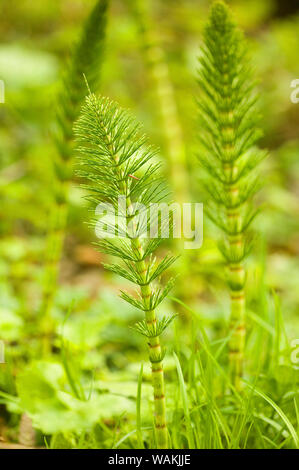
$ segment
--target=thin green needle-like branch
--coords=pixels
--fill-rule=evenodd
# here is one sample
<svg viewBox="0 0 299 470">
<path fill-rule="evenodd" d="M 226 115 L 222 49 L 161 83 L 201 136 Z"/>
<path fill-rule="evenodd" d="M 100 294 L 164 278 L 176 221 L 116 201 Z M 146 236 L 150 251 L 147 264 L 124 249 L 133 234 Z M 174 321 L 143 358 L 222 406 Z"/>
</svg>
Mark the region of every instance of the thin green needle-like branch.
<svg viewBox="0 0 299 470">
<path fill-rule="evenodd" d="M 201 91 L 198 101 L 200 120 L 200 130 L 199 134 L 202 150 L 199 159 L 207 177 L 202 180 L 207 193 L 206 209 L 208 216 L 223 233 L 223 239 L 219 246 L 226 260 L 228 269 L 228 283 L 231 301 L 229 355 L 229 359 L 232 381 L 236 388 L 240 390 L 243 371 L 245 339 L 245 295 L 244 291 L 246 277 L 244 261 L 251 248 L 250 227 L 257 213 L 252 200 L 259 186 L 255 170 L 266 154 L 258 149 L 255 145 L 261 134 L 257 126 L 259 117 L 255 106 L 257 100 L 243 36 L 235 24 L 227 7 L 223 2 L 215 2 L 211 10 L 210 18 L 205 30 L 204 40 L 199 61 L 199 75 L 198 79 Z"/>
<path fill-rule="evenodd" d="M 157 23 L 154 19 L 152 4 L 151 0 L 127 0 L 138 29 L 142 54 L 148 74 L 148 80 L 150 91 L 153 95 L 153 101 L 161 127 L 161 137 L 170 172 L 170 182 L 175 201 L 181 204 L 191 201 L 190 184 L 188 170 L 186 146 L 184 140 L 182 125 L 177 104 L 176 94 L 160 35 Z M 194 252 L 188 250 L 180 260 L 177 268 L 180 273 L 180 283 L 176 285 L 177 295 L 181 298 L 185 296 L 187 291 L 189 300 L 198 292 L 193 288 L 188 275 L 192 254 L 194 257 Z M 173 242 L 176 251 L 182 251 L 184 238 L 175 238 Z M 181 225 L 178 217 L 174 224 Z M 187 223 L 187 215 L 185 214 L 185 223 Z"/>
<path fill-rule="evenodd" d="M 139 125 L 135 123 L 128 113 L 108 99 L 90 94 L 87 98 L 79 119 L 75 126 L 75 133 L 80 144 L 79 150 L 82 169 L 79 174 L 91 182 L 85 186 L 91 194 L 90 198 L 97 206 L 97 214 L 100 207 L 105 207 L 107 214 L 95 222 L 97 235 L 102 234 L 97 245 L 101 252 L 118 257 L 123 261 L 122 265 L 105 265 L 106 268 L 137 285 L 137 293 L 135 297 L 125 292 L 121 292 L 121 297 L 135 307 L 144 312 L 144 319 L 136 324 L 135 329 L 147 338 L 149 350 L 149 358 L 152 368 L 152 382 L 154 394 L 155 428 L 157 448 L 168 448 L 168 433 L 166 423 L 166 412 L 163 361 L 164 354 L 160 342 L 160 335 L 170 323 L 173 317 L 158 319 L 155 310 L 166 296 L 173 285 L 172 278 L 164 288 L 156 286 L 156 281 L 175 260 L 173 256 L 167 256 L 159 263 L 152 255 L 163 239 L 157 235 L 153 238 L 147 237 L 149 229 L 148 217 L 153 204 L 165 200 L 164 182 L 159 176 L 158 172 L 160 165 L 154 161 L 156 150 L 148 145 L 146 137 L 141 134 Z"/>
<path fill-rule="evenodd" d="M 66 66 L 57 100 L 57 108 L 56 125 L 54 137 L 57 150 L 53 166 L 53 199 L 49 217 L 49 227 L 45 258 L 45 276 L 41 309 L 45 339 L 45 351 L 49 342 L 47 338 L 52 331 L 51 312 L 53 301 L 57 286 L 57 280 L 67 224 L 68 208 L 70 183 L 73 175 L 72 165 L 73 149 L 73 124 L 78 117 L 79 111 L 86 94 L 86 86 L 83 79 L 84 73 L 92 90 L 97 90 L 99 85 L 100 69 L 102 64 L 108 0 L 98 0 L 84 24 L 80 38 L 73 48 L 72 54 Z"/>
</svg>

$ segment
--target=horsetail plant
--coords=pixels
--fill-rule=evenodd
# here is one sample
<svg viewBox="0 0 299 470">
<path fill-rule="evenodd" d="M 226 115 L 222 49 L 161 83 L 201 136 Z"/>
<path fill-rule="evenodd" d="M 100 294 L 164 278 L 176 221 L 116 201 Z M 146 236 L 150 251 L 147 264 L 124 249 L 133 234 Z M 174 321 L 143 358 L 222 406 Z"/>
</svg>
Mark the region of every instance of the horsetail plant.
<svg viewBox="0 0 299 470">
<path fill-rule="evenodd" d="M 168 433 L 166 425 L 166 413 L 164 375 L 162 362 L 165 353 L 160 344 L 160 336 L 172 320 L 173 316 L 158 319 L 155 310 L 169 292 L 173 284 L 173 279 L 170 279 L 164 288 L 155 285 L 162 274 L 176 259 L 169 255 L 158 263 L 153 255 L 161 242 L 161 228 L 164 223 L 163 217 L 158 220 L 154 218 L 148 224 L 148 217 L 153 205 L 165 199 L 166 191 L 163 179 L 159 175 L 160 164 L 155 162 L 156 150 L 147 143 L 147 138 L 141 134 L 140 126 L 131 118 L 128 112 L 119 108 L 117 104 L 104 97 L 89 94 L 83 107 L 80 117 L 75 126 L 75 132 L 79 146 L 81 170 L 79 174 L 90 181 L 86 186 L 90 194 L 91 200 L 97 205 L 97 209 L 104 203 L 107 214 L 97 221 L 97 229 L 100 221 L 100 233 L 105 227 L 107 238 L 101 237 L 97 243 L 98 248 L 105 254 L 116 256 L 122 260 L 122 264 L 104 265 L 107 269 L 130 281 L 137 286 L 136 297 L 122 291 L 121 297 L 135 307 L 144 312 L 145 318 L 136 324 L 135 329 L 147 338 L 149 350 L 149 358 L 152 369 L 152 381 L 154 396 L 154 418 L 157 448 L 168 448 Z M 152 231 L 152 221 L 158 226 L 158 231 Z M 148 237 L 149 225 L 153 236 Z M 117 219 L 112 216 L 117 210 Z"/>
<path fill-rule="evenodd" d="M 86 94 L 86 89 L 83 78 L 84 73 L 93 91 L 98 89 L 101 64 L 102 65 L 108 0 L 97 0 L 83 27 L 80 39 L 74 46 L 72 54 L 64 72 L 57 100 L 58 106 L 56 117 L 56 127 L 53 135 L 57 150 L 53 164 L 54 194 L 53 204 L 50 213 L 49 231 L 46 249 L 45 272 L 45 278 L 41 311 L 43 317 L 45 338 L 49 330 L 50 315 L 57 284 L 59 264 L 62 254 L 67 222 L 69 188 L 72 177 L 73 135 L 73 125 L 79 114 L 80 109 Z M 44 342 L 47 343 L 47 337 Z"/>
<path fill-rule="evenodd" d="M 169 68 L 156 26 L 157 26 L 151 15 L 150 0 L 127 0 L 135 20 L 138 29 L 142 54 L 147 66 L 150 82 L 154 97 L 154 103 L 159 115 L 166 154 L 169 160 L 170 174 L 170 178 L 174 193 L 178 202 L 182 203 L 190 200 L 189 195 L 189 187 L 187 169 L 187 160 L 186 149 L 184 143 L 182 127 L 176 101 L 175 91 L 171 80 Z"/>
<path fill-rule="evenodd" d="M 221 230 L 224 235 L 219 247 L 226 261 L 228 269 L 227 281 L 230 291 L 231 305 L 230 322 L 229 357 L 232 384 L 240 391 L 243 370 L 245 339 L 245 296 L 244 291 L 246 276 L 244 261 L 252 246 L 252 237 L 249 232 L 250 226 L 258 211 L 253 205 L 253 197 L 259 187 L 255 169 L 266 154 L 254 145 L 262 134 L 257 127 L 258 118 L 256 107 L 257 96 L 254 90 L 254 84 L 247 55 L 245 42 L 242 34 L 236 25 L 227 6 L 222 2 L 216 2 L 212 7 L 209 21 L 205 29 L 204 40 L 199 61 L 200 65 L 198 80 L 201 92 L 198 102 L 200 118 L 200 142 L 203 149 L 199 158 L 206 176 L 202 181 L 207 194 L 206 212 L 209 217 Z"/>
</svg>

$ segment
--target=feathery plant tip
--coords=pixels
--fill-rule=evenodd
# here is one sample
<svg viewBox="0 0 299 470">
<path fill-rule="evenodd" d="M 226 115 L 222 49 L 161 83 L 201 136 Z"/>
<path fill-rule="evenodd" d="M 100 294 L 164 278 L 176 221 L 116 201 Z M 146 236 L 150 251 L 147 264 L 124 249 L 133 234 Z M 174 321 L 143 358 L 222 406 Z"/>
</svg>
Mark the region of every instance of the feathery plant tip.
<svg viewBox="0 0 299 470">
<path fill-rule="evenodd" d="M 125 292 L 120 293 L 123 299 L 143 312 L 145 319 L 135 324 L 135 329 L 147 338 L 152 369 L 152 381 L 154 393 L 155 423 L 155 431 L 158 448 L 168 448 L 168 434 L 166 424 L 166 414 L 164 376 L 162 361 L 165 353 L 160 344 L 160 335 L 172 321 L 174 317 L 165 317 L 160 320 L 156 317 L 155 309 L 167 295 L 173 285 L 173 279 L 169 280 L 164 288 L 154 285 L 164 272 L 176 259 L 172 256 L 167 256 L 159 263 L 153 255 L 163 239 L 159 238 L 147 238 L 148 222 L 143 222 L 153 203 L 158 202 L 165 199 L 166 192 L 164 183 L 159 174 L 160 165 L 154 161 L 158 150 L 148 144 L 146 136 L 141 132 L 141 128 L 129 114 L 110 99 L 90 94 L 82 108 L 81 114 L 74 128 L 78 144 L 80 169 L 79 174 L 90 182 L 85 186 L 89 192 L 91 201 L 95 204 L 105 203 L 109 213 L 119 210 L 120 197 L 123 205 L 118 218 L 121 222 L 116 222 L 115 218 L 101 218 L 96 222 L 107 229 L 110 236 L 113 232 L 115 237 L 100 238 L 98 245 L 99 250 L 122 260 L 122 265 L 116 264 L 105 265 L 106 268 L 128 280 L 137 286 L 137 295 L 133 296 Z M 142 204 L 143 209 L 138 212 L 138 208 Z"/>
<path fill-rule="evenodd" d="M 219 247 L 228 264 L 228 283 L 231 295 L 231 306 L 229 356 L 233 383 L 239 390 L 243 371 L 243 362 L 245 339 L 245 301 L 244 290 L 246 277 L 243 261 L 249 253 L 252 245 L 252 237 L 249 229 L 258 212 L 253 203 L 253 198 L 259 187 L 255 169 L 267 153 L 256 148 L 256 144 L 261 135 L 258 125 L 259 117 L 256 106 L 257 96 L 255 90 L 243 35 L 236 25 L 229 9 L 223 2 L 215 2 L 211 9 L 210 19 L 205 29 L 204 42 L 199 60 L 198 82 L 201 92 L 198 102 L 200 121 L 199 140 L 202 148 L 199 159 L 204 172 L 203 183 L 207 197 L 206 213 L 223 234 Z"/>
</svg>

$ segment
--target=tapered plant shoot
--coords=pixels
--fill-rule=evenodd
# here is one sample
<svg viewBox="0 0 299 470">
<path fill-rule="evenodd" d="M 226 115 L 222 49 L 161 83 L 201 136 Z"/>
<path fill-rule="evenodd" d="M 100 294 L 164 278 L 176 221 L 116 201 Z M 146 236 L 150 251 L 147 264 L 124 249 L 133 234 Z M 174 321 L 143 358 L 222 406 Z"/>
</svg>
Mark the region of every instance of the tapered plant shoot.
<svg viewBox="0 0 299 470">
<path fill-rule="evenodd" d="M 242 34 L 236 25 L 227 6 L 222 2 L 216 2 L 212 7 L 209 21 L 205 29 L 204 40 L 199 61 L 199 71 L 198 80 L 200 87 L 198 102 L 200 121 L 199 137 L 202 149 L 199 157 L 205 175 L 202 180 L 207 195 L 206 202 L 206 211 L 211 220 L 219 227 L 223 234 L 223 238 L 219 245 L 221 251 L 226 261 L 228 273 L 227 278 L 231 301 L 230 320 L 229 360 L 232 382 L 239 391 L 243 373 L 245 338 L 246 329 L 245 322 L 245 286 L 246 276 L 244 261 L 251 248 L 250 226 L 257 212 L 252 201 L 258 187 L 256 173 L 256 167 L 266 154 L 255 146 L 262 132 L 257 128 L 258 118 L 256 107 L 256 95 L 247 56 L 246 45 Z"/>
<path fill-rule="evenodd" d="M 155 433 L 158 448 L 168 448 L 168 433 L 166 423 L 165 385 L 164 381 L 163 362 L 164 353 L 160 343 L 160 335 L 174 317 L 157 318 L 156 309 L 168 293 L 174 282 L 171 278 L 164 288 L 156 286 L 157 280 L 176 258 L 168 256 L 158 263 L 153 255 L 163 239 L 146 237 L 148 230 L 147 216 L 153 204 L 164 199 L 165 195 L 164 182 L 159 175 L 160 164 L 155 162 L 156 150 L 148 145 L 146 137 L 140 132 L 140 126 L 134 122 L 130 115 L 108 99 L 90 94 L 87 99 L 75 128 L 77 139 L 81 144 L 79 148 L 82 169 L 79 174 L 91 182 L 86 186 L 91 194 L 91 200 L 97 205 L 105 202 L 108 216 L 97 221 L 97 227 L 109 231 L 109 237 L 102 237 L 97 244 L 99 249 L 106 254 L 116 256 L 122 260 L 122 265 L 104 265 L 107 269 L 130 281 L 137 286 L 137 295 L 133 296 L 125 292 L 121 292 L 121 297 L 135 307 L 144 312 L 144 319 L 135 325 L 135 329 L 147 338 L 149 357 L 152 369 L 152 382 L 154 395 L 155 425 Z M 118 218 L 111 217 L 116 211 Z"/>
</svg>

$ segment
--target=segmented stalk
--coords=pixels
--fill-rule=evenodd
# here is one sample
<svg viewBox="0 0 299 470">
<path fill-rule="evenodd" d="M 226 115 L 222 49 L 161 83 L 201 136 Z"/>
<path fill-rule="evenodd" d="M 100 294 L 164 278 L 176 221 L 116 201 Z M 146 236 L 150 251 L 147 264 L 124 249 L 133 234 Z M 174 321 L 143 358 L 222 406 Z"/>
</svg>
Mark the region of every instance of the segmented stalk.
<svg viewBox="0 0 299 470">
<path fill-rule="evenodd" d="M 43 345 L 44 353 L 48 352 L 50 342 L 49 337 L 53 330 L 53 321 L 51 317 L 51 312 L 56 291 L 60 264 L 66 232 L 68 212 L 70 184 L 73 176 L 72 159 L 74 151 L 72 127 L 79 114 L 80 108 L 86 94 L 86 86 L 83 74 L 85 74 L 91 89 L 97 89 L 99 81 L 99 75 L 101 63 L 103 56 L 103 43 L 105 31 L 108 0 L 97 0 L 83 27 L 79 41 L 75 45 L 70 58 L 64 71 L 60 90 L 57 101 L 56 131 L 53 136 L 57 149 L 57 153 L 53 163 L 53 192 L 54 196 L 50 210 L 48 232 L 45 257 L 45 268 L 41 312 L 41 327 L 44 336 Z"/>
<path fill-rule="evenodd" d="M 188 188 L 189 184 L 187 170 L 186 151 L 183 138 L 183 133 L 176 102 L 175 93 L 169 74 L 169 70 L 164 51 L 160 43 L 158 33 L 152 24 L 150 12 L 150 2 L 147 0 L 128 0 L 137 22 L 141 40 L 142 51 L 147 65 L 155 96 L 154 102 L 160 118 L 165 143 L 166 153 L 169 159 L 170 177 L 173 190 L 177 201 L 181 203 L 186 202 L 190 200 Z"/>
<path fill-rule="evenodd" d="M 155 422 L 155 426 L 157 445 L 158 449 L 164 449 L 168 448 L 168 434 L 166 422 L 166 412 L 165 395 L 164 376 L 163 365 L 162 361 L 163 355 L 161 348 L 159 336 L 148 338 L 149 358 L 152 369 L 152 383 L 154 395 Z M 156 326 L 157 321 L 155 311 L 150 308 L 149 303 L 152 293 L 150 284 L 139 287 L 140 288 L 145 310 L 145 316 L 146 322 L 149 327 Z M 132 247 L 141 260 L 143 257 L 143 250 L 139 239 L 137 238 L 132 240 Z M 140 261 L 137 265 L 137 269 L 143 280 L 145 283 L 145 274 L 147 271 L 146 261 Z"/>
<path fill-rule="evenodd" d="M 266 154 L 258 149 L 255 145 L 261 134 L 257 126 L 259 117 L 255 106 L 257 98 L 255 93 L 243 35 L 237 27 L 227 6 L 221 1 L 217 1 L 212 6 L 210 18 L 205 30 L 204 44 L 200 58 L 199 83 L 202 92 L 198 101 L 200 116 L 200 126 L 199 137 L 202 148 L 199 158 L 207 177 L 203 181 L 207 196 L 205 205 L 207 215 L 223 232 L 223 239 L 219 246 L 227 263 L 228 273 L 227 280 L 230 291 L 230 315 L 229 364 L 232 383 L 240 391 L 243 372 L 245 337 L 245 296 L 244 292 L 246 276 L 244 262 L 251 248 L 251 242 L 248 231 L 257 211 L 252 203 L 253 197 L 258 189 L 257 178 L 254 170 Z"/>
<path fill-rule="evenodd" d="M 55 211 L 51 211 L 49 223 L 49 231 L 46 246 L 46 263 L 45 276 L 43 288 L 43 294 L 41 310 L 42 314 L 41 330 L 43 331 L 43 342 L 42 340 L 44 354 L 47 354 L 49 349 L 50 338 L 53 328 L 53 324 L 51 316 L 51 311 L 53 306 L 54 296 L 56 290 L 57 280 L 59 269 L 59 263 L 63 249 L 63 247 L 68 210 L 67 199 L 67 191 L 64 189 L 64 198 L 56 202 Z"/>
<path fill-rule="evenodd" d="M 142 53 L 147 69 L 155 106 L 156 112 L 161 124 L 161 135 L 170 172 L 170 182 L 176 202 L 182 204 L 191 201 L 190 184 L 188 171 L 186 147 L 184 141 L 183 130 L 179 114 L 174 86 L 170 74 L 169 68 L 161 40 L 157 24 L 154 20 L 150 0 L 127 0 L 134 15 L 139 34 Z M 177 268 L 180 273 L 180 283 L 176 285 L 176 294 L 179 298 L 183 298 L 187 295 L 189 300 L 197 296 L 197 291 L 190 282 L 188 274 L 193 252 L 188 250 L 182 258 L 178 261 L 179 265 Z M 181 252 L 183 248 L 184 238 L 175 238 L 171 241 L 176 251 Z M 181 226 L 180 218 L 174 213 L 174 225 Z M 193 222 L 187 220 L 187 215 L 185 214 L 185 224 Z"/>
<path fill-rule="evenodd" d="M 109 236 L 113 233 L 116 237 L 106 236 L 97 243 L 101 252 L 118 257 L 122 260 L 121 264 L 109 265 L 105 264 L 106 268 L 138 286 L 137 297 L 122 291 L 121 297 L 135 307 L 142 311 L 145 318 L 134 326 L 136 330 L 148 339 L 149 357 L 152 369 L 152 381 L 154 396 L 154 422 L 157 448 L 168 448 L 168 432 L 166 424 L 166 413 L 163 362 L 164 355 L 160 343 L 160 336 L 175 316 L 157 319 L 155 310 L 167 295 L 173 285 L 171 278 L 164 288 L 153 283 L 175 261 L 175 257 L 167 256 L 158 263 L 152 255 L 162 241 L 159 237 L 151 239 L 148 235 L 149 225 L 140 223 L 134 208 L 135 204 L 142 204 L 143 209 L 147 214 L 154 203 L 163 200 L 165 195 L 163 182 L 158 174 L 159 164 L 150 162 L 156 154 L 156 150 L 148 144 L 147 139 L 141 132 L 140 127 L 129 114 L 115 103 L 106 98 L 89 94 L 75 127 L 76 139 L 83 145 L 79 147 L 81 156 L 79 160 L 84 169 L 79 173 L 91 183 L 86 187 L 91 193 L 91 199 L 95 204 L 109 203 L 109 221 L 101 218 L 96 222 L 109 228 Z M 133 229 L 133 235 L 128 229 L 128 225 L 119 233 L 119 223 L 110 215 L 119 209 L 119 198 L 126 201 L 125 208 L 121 208 L 121 216 Z"/>
<path fill-rule="evenodd" d="M 168 449 L 168 434 L 166 420 L 165 388 L 164 383 L 163 356 L 161 348 L 159 335 L 152 337 L 148 337 L 149 358 L 152 370 L 152 382 L 154 398 L 154 418 L 157 447 L 160 449 Z M 131 247 L 136 256 L 141 261 L 136 261 L 136 271 L 139 273 L 141 280 L 140 290 L 144 308 L 145 315 L 145 319 L 147 326 L 156 328 L 157 322 L 155 311 L 150 308 L 150 300 L 152 296 L 152 292 L 151 285 L 146 283 L 146 274 L 148 271 L 148 266 L 144 259 L 144 253 L 140 239 L 137 237 L 131 239 Z M 126 208 L 127 220 L 133 222 L 135 230 L 134 216 L 130 216 L 132 204 L 131 199 L 127 194 L 129 193 L 124 176 L 119 166 L 119 158 L 117 154 L 114 155 L 114 151 L 108 129 L 104 128 L 107 141 L 107 145 L 115 159 L 117 173 L 121 182 L 120 186 L 124 196 L 126 196 Z"/>
<path fill-rule="evenodd" d="M 229 335 L 230 333 L 229 348 L 229 357 L 230 373 L 231 379 L 237 390 L 241 390 L 241 379 L 243 375 L 244 352 L 246 331 L 245 320 L 245 297 L 244 290 L 246 274 L 243 261 L 238 260 L 230 260 L 228 263 L 228 284 L 230 288 L 230 299 L 231 305 L 230 310 Z M 242 218 L 238 207 L 231 210 L 226 209 L 227 223 L 230 233 L 228 236 L 228 245 L 231 253 L 238 251 L 244 254 L 244 238 L 242 232 Z M 239 188 L 232 184 L 228 184 L 227 190 L 233 202 L 238 204 Z M 233 165 L 230 170 L 233 175 L 235 169 Z"/>
</svg>

